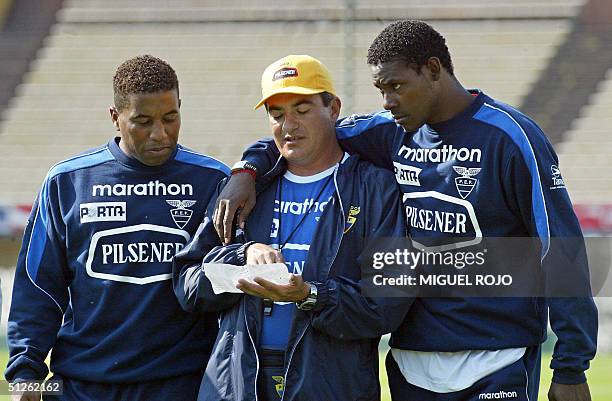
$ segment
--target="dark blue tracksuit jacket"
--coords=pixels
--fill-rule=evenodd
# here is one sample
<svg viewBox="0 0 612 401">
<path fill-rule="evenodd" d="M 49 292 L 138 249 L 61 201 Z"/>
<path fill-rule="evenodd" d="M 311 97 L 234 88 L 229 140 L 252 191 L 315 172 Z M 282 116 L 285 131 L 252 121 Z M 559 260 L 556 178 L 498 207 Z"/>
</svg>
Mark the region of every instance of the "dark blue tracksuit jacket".
<svg viewBox="0 0 612 401">
<path fill-rule="evenodd" d="M 597 310 L 590 294 L 589 273 L 583 238 L 558 166 L 558 158 L 543 132 L 533 121 L 512 107 L 496 101 L 479 91 L 473 91 L 474 102 L 455 118 L 435 125 L 424 125 L 415 132 L 407 133 L 395 123 L 389 112 L 349 117 L 337 122 L 337 138 L 346 150 L 394 172 L 402 193 L 411 238 L 425 245 L 432 240 L 459 239 L 466 248 L 492 238 L 536 238 L 538 243 L 511 251 L 498 242 L 486 257 L 496 271 L 503 271 L 505 267 L 520 266 L 523 272 L 533 269 L 534 277 L 544 276 L 547 297 L 480 298 L 476 297 L 426 298 L 417 299 L 402 325 L 391 337 L 391 347 L 410 350 L 451 352 L 465 350 L 491 350 L 538 345 L 545 339 L 549 311 L 551 325 L 558 338 L 553 357 L 554 381 L 563 384 L 576 384 L 586 381 L 584 373 L 596 352 Z M 262 171 L 270 169 L 279 154 L 272 140 L 257 142 L 243 156 Z"/>
<path fill-rule="evenodd" d="M 335 193 L 322 215 L 312 240 L 303 275 L 305 280 L 318 283 L 318 300 L 314 311 L 297 310 L 291 328 L 285 362 L 285 379 L 284 400 L 343 400 L 380 400 L 380 387 L 378 381 L 378 337 L 395 329 L 401 322 L 413 299 L 409 297 L 385 298 L 366 297 L 361 292 L 361 271 L 358 260 L 368 237 L 402 237 L 407 234 L 399 195 L 392 174 L 352 156 L 340 165 L 334 177 Z M 237 244 L 211 249 L 219 240 L 207 216 L 194 239 L 175 257 L 174 286 L 179 301 L 186 310 L 220 311 L 220 330 L 204 376 L 198 401 L 240 400 L 257 400 L 256 380 L 260 362 L 257 352 L 262 322 L 263 307 L 261 298 L 239 294 L 225 294 L 215 295 L 202 269 L 202 261 L 245 265 L 245 244 Z M 277 178 L 284 172 L 282 158 L 277 167 L 257 182 L 258 202 L 245 225 L 244 240 L 267 243 L 270 235 Z M 354 223 L 347 222 L 350 207 L 356 207 L 360 210 Z M 210 217 L 214 207 L 214 202 L 209 209 Z"/>
<path fill-rule="evenodd" d="M 230 172 L 221 162 L 179 146 L 167 162 L 159 166 L 146 166 L 121 152 L 116 138 L 106 145 L 57 164 L 49 171 L 28 221 L 16 269 L 11 308 L 8 324 L 8 341 L 10 356 L 6 373 L 7 380 L 28 379 L 43 380 L 49 373 L 44 360 L 51 349 L 51 370 L 65 379 L 107 384 L 140 383 L 199 373 L 207 359 L 217 332 L 216 314 L 186 314 L 176 300 L 171 283 L 173 255 L 189 241 L 197 229 L 210 199 L 214 196 L 218 183 Z M 183 390 L 195 392 L 196 388 Z"/>
</svg>

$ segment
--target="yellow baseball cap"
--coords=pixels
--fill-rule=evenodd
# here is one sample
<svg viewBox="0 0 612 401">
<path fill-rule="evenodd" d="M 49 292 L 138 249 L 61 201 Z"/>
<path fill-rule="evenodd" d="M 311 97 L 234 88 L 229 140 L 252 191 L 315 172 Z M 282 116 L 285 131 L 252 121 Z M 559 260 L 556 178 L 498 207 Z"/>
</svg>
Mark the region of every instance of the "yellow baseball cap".
<svg viewBox="0 0 612 401">
<path fill-rule="evenodd" d="M 286 93 L 309 95 L 325 92 L 328 92 L 336 96 L 329 70 L 325 66 L 325 65 L 315 58 L 307 55 L 289 55 L 278 60 L 267 67 L 263 73 L 261 81 L 262 94 L 262 98 L 254 108 L 256 109 L 263 105 L 269 98 L 277 94 Z"/>
</svg>

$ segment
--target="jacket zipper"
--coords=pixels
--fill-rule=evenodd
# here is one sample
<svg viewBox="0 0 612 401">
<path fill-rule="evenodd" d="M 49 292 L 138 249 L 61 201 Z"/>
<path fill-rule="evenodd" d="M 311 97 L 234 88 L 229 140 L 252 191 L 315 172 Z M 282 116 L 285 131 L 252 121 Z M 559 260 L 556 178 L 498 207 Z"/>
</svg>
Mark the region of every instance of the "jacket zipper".
<svg viewBox="0 0 612 401">
<path fill-rule="evenodd" d="M 259 370 L 260 362 L 259 364 L 259 359 L 256 347 L 250 331 L 246 315 L 246 307 L 244 310 L 244 317 L 245 323 L 249 337 L 250 340 L 256 357 L 256 361 L 257 363 L 255 379 L 254 388 L 255 401 L 259 400 L 258 399 L 257 390 L 257 381 Z"/>
<path fill-rule="evenodd" d="M 284 380 L 283 394 L 280 401 L 284 401 L 284 395 L 286 394 L 287 384 L 287 376 L 291 363 L 294 352 L 298 345 L 301 340 L 310 326 L 311 320 L 310 319 L 305 328 L 302 332 L 298 339 L 295 343 L 289 355 L 289 358 L 286 370 L 285 369 Z M 334 184 L 340 206 L 342 218 L 342 222 L 346 221 L 345 220 L 345 215 L 336 178 L 337 176 L 337 168 L 334 172 Z M 330 264 L 330 269 L 333 264 L 337 256 L 344 233 L 341 229 L 340 238 L 336 247 L 334 255 Z"/>
</svg>

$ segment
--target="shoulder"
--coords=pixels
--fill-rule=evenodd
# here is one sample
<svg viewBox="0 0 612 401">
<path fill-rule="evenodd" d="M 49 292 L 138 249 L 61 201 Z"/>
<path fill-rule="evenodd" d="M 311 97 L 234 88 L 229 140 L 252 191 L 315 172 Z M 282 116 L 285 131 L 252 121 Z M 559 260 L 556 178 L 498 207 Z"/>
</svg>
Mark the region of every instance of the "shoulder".
<svg viewBox="0 0 612 401">
<path fill-rule="evenodd" d="M 339 139 L 345 139 L 375 128 L 388 128 L 394 131 L 399 129 L 389 111 L 381 111 L 376 113 L 360 115 L 356 114 L 339 119 L 336 123 L 336 131 Z"/>
<path fill-rule="evenodd" d="M 178 148 L 175 160 L 181 163 L 192 165 L 222 173 L 225 176 L 229 176 L 231 171 L 229 167 L 222 162 L 210 156 L 205 155 L 182 146 L 178 144 Z"/>
<path fill-rule="evenodd" d="M 91 168 L 113 160 L 114 158 L 107 145 L 86 151 L 82 153 L 67 159 L 61 161 L 52 166 L 47 175 L 48 180 L 52 179 L 62 174 L 70 173 L 79 170 Z"/>
<path fill-rule="evenodd" d="M 535 142 L 548 141 L 544 133 L 538 125 L 529 117 L 513 107 L 501 102 L 493 101 L 491 98 L 490 101 L 485 101 L 479 110 L 475 114 L 473 118 L 483 123 L 496 128 L 516 144 L 520 146 L 524 141 Z"/>
<path fill-rule="evenodd" d="M 502 137 L 513 145 L 514 151 L 520 153 L 527 160 L 534 158 L 539 154 L 549 155 L 554 154 L 553 148 L 545 134 L 535 121 L 515 108 L 506 104 L 491 100 L 486 101 L 474 116 L 476 120 L 493 127 L 499 131 Z"/>
<path fill-rule="evenodd" d="M 349 159 L 353 159 L 355 176 L 360 177 L 363 184 L 379 188 L 389 188 L 389 186 L 397 186 L 394 174 L 392 171 L 377 166 L 368 161 L 361 159 L 356 155 L 352 155 Z"/>
</svg>

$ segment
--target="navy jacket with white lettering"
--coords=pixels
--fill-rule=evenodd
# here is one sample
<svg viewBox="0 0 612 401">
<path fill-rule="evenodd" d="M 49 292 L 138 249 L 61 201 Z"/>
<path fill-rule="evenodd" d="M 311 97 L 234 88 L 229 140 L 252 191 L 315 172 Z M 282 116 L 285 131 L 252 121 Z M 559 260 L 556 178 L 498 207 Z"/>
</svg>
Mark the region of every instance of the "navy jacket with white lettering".
<svg viewBox="0 0 612 401">
<path fill-rule="evenodd" d="M 378 380 L 378 345 L 380 336 L 397 328 L 413 301 L 411 297 L 390 297 L 387 291 L 383 297 L 370 297 L 363 291 L 363 278 L 360 257 L 366 258 L 364 247 L 371 238 L 403 238 L 406 234 L 405 220 L 402 213 L 400 196 L 391 174 L 353 156 L 342 163 L 334 175 L 335 193 L 323 212 L 313 235 L 303 273 L 304 280 L 317 283 L 318 299 L 313 311 L 296 310 L 290 333 L 285 360 L 284 401 L 310 401 L 315 400 L 338 401 L 354 400 L 375 401 L 380 399 L 380 386 Z M 263 313 L 262 298 L 247 295 L 226 293 L 215 295 L 202 267 L 202 262 L 245 265 L 245 244 L 237 243 L 224 247 L 218 246 L 211 250 L 210 245 L 219 241 L 210 219 L 214 210 L 214 203 L 194 239 L 175 257 L 174 286 L 177 297 L 187 311 L 221 311 L 219 333 L 200 388 L 199 401 L 257 401 L 256 379 L 261 361 L 258 352 Z M 244 240 L 268 244 L 272 223 L 277 178 L 285 171 L 282 158 L 274 169 L 257 182 L 257 205 L 246 222 Z"/>
<path fill-rule="evenodd" d="M 5 375 L 8 380 L 46 378 L 48 371 L 44 361 L 51 348 L 51 370 L 67 378 L 104 383 L 133 383 L 168 378 L 200 371 L 205 364 L 217 332 L 216 314 L 190 314 L 183 311 L 174 295 L 171 283 L 172 256 L 192 238 L 219 183 L 230 171 L 221 162 L 179 146 L 166 164 L 154 167 L 147 166 L 125 155 L 119 148 L 117 138 L 105 146 L 61 162 L 50 169 L 35 203 L 25 231 L 22 248 L 18 257 L 8 329 L 10 357 Z"/>
<path fill-rule="evenodd" d="M 553 357 L 554 381 L 565 384 L 581 383 L 586 380 L 584 373 L 596 351 L 597 311 L 590 293 L 589 274 L 583 237 L 558 167 L 557 156 L 541 129 L 530 119 L 512 107 L 496 101 L 479 91 L 474 91 L 475 100 L 464 112 L 450 120 L 436 125 L 425 125 L 415 132 L 407 133 L 395 123 L 389 112 L 346 118 L 337 122 L 337 137 L 345 149 L 394 172 L 403 193 L 407 221 L 412 239 L 425 246 L 433 240 L 457 239 L 465 249 L 491 238 L 500 238 L 484 258 L 499 272 L 519 265 L 523 274 L 533 268 L 534 277 L 544 277 L 543 292 L 549 298 L 531 296 L 495 298 L 472 297 L 418 298 L 401 327 L 392 335 L 391 347 L 423 351 L 493 350 L 537 345 L 546 338 L 548 311 L 552 327 L 558 338 Z M 271 167 L 278 154 L 272 140 L 258 142 L 246 151 L 244 157 L 264 172 Z M 521 248 L 512 248 L 510 238 L 530 237 L 537 239 L 536 243 L 523 240 Z"/>
</svg>

